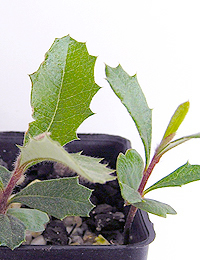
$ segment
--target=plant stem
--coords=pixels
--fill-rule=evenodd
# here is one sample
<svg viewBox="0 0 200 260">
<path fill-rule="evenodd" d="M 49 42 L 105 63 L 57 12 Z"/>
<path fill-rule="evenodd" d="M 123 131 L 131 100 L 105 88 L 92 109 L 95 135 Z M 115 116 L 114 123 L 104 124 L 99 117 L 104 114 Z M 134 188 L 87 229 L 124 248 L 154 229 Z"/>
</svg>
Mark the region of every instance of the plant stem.
<svg viewBox="0 0 200 260">
<path fill-rule="evenodd" d="M 138 208 L 134 207 L 136 206 L 131 205 L 127 216 L 124 228 L 124 243 L 125 245 L 129 243 L 129 238 L 131 226 L 135 216 Z"/>
<path fill-rule="evenodd" d="M 156 152 L 154 156 L 151 161 L 151 162 L 148 167 L 148 168 L 144 170 L 143 175 L 143 176 L 142 180 L 138 189 L 138 191 L 143 198 L 143 192 L 146 184 L 155 166 L 159 161 L 161 157 L 162 156 L 158 156 Z M 129 235 L 131 227 L 132 224 L 138 208 L 137 208 L 133 205 L 131 205 L 127 216 L 126 221 L 124 228 L 124 244 L 128 244 L 129 240 Z"/>
<path fill-rule="evenodd" d="M 20 168 L 19 165 L 20 157 L 18 157 L 15 167 L 15 168 L 11 177 L 5 189 L 1 192 L 0 197 L 0 214 L 5 214 L 7 209 L 8 204 L 8 200 L 13 191 L 14 188 L 16 184 L 21 177 L 23 173 L 23 168 Z"/>
</svg>

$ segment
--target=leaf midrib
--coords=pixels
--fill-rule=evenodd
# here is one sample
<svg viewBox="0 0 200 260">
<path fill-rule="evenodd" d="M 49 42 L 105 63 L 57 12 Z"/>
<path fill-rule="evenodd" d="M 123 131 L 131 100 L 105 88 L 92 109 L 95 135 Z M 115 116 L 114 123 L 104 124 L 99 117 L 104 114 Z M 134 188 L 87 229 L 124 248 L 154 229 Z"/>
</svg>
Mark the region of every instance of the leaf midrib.
<svg viewBox="0 0 200 260">
<path fill-rule="evenodd" d="M 62 75 L 61 87 L 60 85 L 58 96 L 55 110 L 51 120 L 47 129 L 47 131 L 48 133 L 53 123 L 57 113 L 60 101 L 60 98 L 62 90 L 63 83 L 66 71 L 65 69 L 66 67 L 66 58 L 65 61 Z M 68 49 L 69 45 L 68 45 L 66 53 L 66 57 L 67 57 Z"/>
</svg>

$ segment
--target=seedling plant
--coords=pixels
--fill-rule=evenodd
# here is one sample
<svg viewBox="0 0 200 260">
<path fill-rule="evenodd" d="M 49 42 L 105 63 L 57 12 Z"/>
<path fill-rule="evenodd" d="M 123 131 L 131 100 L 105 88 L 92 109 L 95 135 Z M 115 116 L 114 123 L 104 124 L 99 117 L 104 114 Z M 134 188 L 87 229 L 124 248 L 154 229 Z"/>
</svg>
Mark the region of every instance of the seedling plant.
<svg viewBox="0 0 200 260">
<path fill-rule="evenodd" d="M 26 230 L 33 231 L 43 231 L 50 215 L 62 220 L 67 216 L 88 216 L 94 205 L 90 202 L 91 190 L 79 184 L 78 177 L 61 178 L 52 180 L 38 181 L 31 183 L 19 192 L 13 195 L 14 188 L 25 178 L 25 172 L 33 165 L 43 161 L 52 161 L 61 163 L 73 170 L 80 176 L 94 183 L 104 183 L 117 178 L 112 174 L 113 170 L 100 163 L 101 158 L 91 158 L 80 153 L 70 154 L 62 147 L 67 143 L 77 138 L 76 131 L 80 124 L 93 114 L 89 107 L 93 97 L 99 89 L 94 79 L 94 69 L 96 57 L 89 55 L 85 43 L 78 42 L 68 36 L 55 40 L 49 51 L 45 54 L 45 59 L 36 72 L 30 76 L 32 82 L 31 101 L 34 121 L 30 123 L 24 138 L 23 146 L 18 146 L 20 152 L 15 162 L 13 172 L 0 165 L 0 245 L 9 247 L 13 250 L 24 242 Z M 119 154 L 116 167 L 117 177 L 125 205 L 131 205 L 124 228 L 125 242 L 127 244 L 130 227 L 138 208 L 151 213 L 164 217 L 168 214 L 176 214 L 175 210 L 167 204 L 146 198 L 146 193 L 159 188 L 180 186 L 200 179 L 200 166 L 187 163 L 145 190 L 146 184 L 155 166 L 166 152 L 180 144 L 194 138 L 200 138 L 200 133 L 172 140 L 189 109 L 189 102 L 182 103 L 174 113 L 161 141 L 152 158 L 150 158 L 151 146 L 152 118 L 152 111 L 148 106 L 144 95 L 135 76 L 130 76 L 119 66 L 112 68 L 106 65 L 106 77 L 111 87 L 134 121 L 144 146 L 145 154 L 145 162 L 136 150 L 130 149 L 124 154 Z M 19 203 L 28 207 L 18 207 Z"/>
</svg>

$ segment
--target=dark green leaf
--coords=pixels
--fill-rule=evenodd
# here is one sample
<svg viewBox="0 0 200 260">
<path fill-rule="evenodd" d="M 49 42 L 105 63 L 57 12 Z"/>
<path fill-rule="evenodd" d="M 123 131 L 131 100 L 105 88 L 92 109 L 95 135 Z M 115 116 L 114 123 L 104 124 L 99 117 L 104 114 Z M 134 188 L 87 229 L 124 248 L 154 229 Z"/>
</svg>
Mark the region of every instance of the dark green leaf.
<svg viewBox="0 0 200 260">
<path fill-rule="evenodd" d="M 167 187 L 172 187 L 181 186 L 194 181 L 200 180 L 200 165 L 191 165 L 188 163 L 186 163 L 186 164 L 180 167 L 173 172 L 167 176 L 163 178 L 159 181 L 150 187 L 146 190 L 145 189 L 145 194 L 150 191 L 160 188 Z"/>
<path fill-rule="evenodd" d="M 89 200 L 92 191 L 82 185 L 78 184 L 78 177 L 71 177 L 69 178 L 63 178 L 57 179 L 38 182 L 32 184 L 26 187 L 12 198 L 10 203 L 17 202 L 27 205 L 26 206 L 40 210 L 46 213 L 59 219 L 63 219 L 67 216 L 89 216 L 89 213 L 93 207 L 93 204 Z"/>
<path fill-rule="evenodd" d="M 6 246 L 13 250 L 14 249 L 20 245 L 24 240 L 25 242 L 25 231 L 26 229 L 24 225 L 20 220 L 13 216 L 9 215 L 0 214 L 0 245 L 2 246 Z"/>
<path fill-rule="evenodd" d="M 67 36 L 59 39 L 56 39 L 50 49 L 46 54 L 44 62 L 40 66 L 37 72 L 36 72 L 30 76 L 32 82 L 31 105 L 33 109 L 33 118 L 36 120 L 30 124 L 28 134 L 33 137 L 45 132 L 51 132 L 52 139 L 58 141 L 62 145 L 76 138 L 76 130 L 83 121 L 92 114 L 91 110 L 89 108 L 92 98 L 99 88 L 95 83 L 94 78 L 94 68 L 96 57 L 89 55 L 85 43 L 81 43 L 76 41 L 69 36 Z"/>
<path fill-rule="evenodd" d="M 21 221 L 25 226 L 27 230 L 35 232 L 39 232 L 44 230 L 45 228 L 45 223 L 46 225 L 49 221 L 49 218 L 47 214 L 38 210 L 34 209 L 20 208 L 9 208 L 7 212 L 8 215 L 11 215 L 15 217 Z"/>
<path fill-rule="evenodd" d="M 24 147 L 19 147 L 21 151 L 20 166 L 27 168 L 36 163 L 46 160 L 59 162 L 63 164 L 71 169 L 79 175 L 83 177 L 92 182 L 104 183 L 107 181 L 114 180 L 116 177 L 110 175 L 113 170 L 106 167 L 106 165 L 100 163 L 101 159 L 84 156 L 80 154 L 71 154 L 66 151 L 58 142 L 51 140 L 51 138 L 46 135 L 42 139 L 36 140 L 34 138 L 30 138 L 28 143 Z"/>
<path fill-rule="evenodd" d="M 127 150 L 125 155 L 121 153 L 119 155 L 117 159 L 117 172 L 118 180 L 123 198 L 127 201 L 132 204 L 133 203 L 141 201 L 142 199 L 140 195 L 137 190 L 138 190 L 143 174 L 144 166 L 143 161 L 141 157 L 137 152 L 137 151 L 133 149 L 128 149 L 130 150 Z"/>
<path fill-rule="evenodd" d="M 114 69 L 106 65 L 106 72 L 107 80 L 115 93 L 121 101 L 128 111 L 135 123 L 145 148 L 146 164 L 148 164 L 150 157 L 151 146 L 152 124 L 152 112 L 149 108 L 145 97 L 141 89 L 136 76 L 130 76 L 124 71 L 120 65 Z"/>
<path fill-rule="evenodd" d="M 164 203 L 157 201 L 149 199 L 143 199 L 143 201 L 138 203 L 134 203 L 133 205 L 138 208 L 145 211 L 162 217 L 166 217 L 167 214 L 176 214 L 176 211 L 170 206 Z"/>
</svg>

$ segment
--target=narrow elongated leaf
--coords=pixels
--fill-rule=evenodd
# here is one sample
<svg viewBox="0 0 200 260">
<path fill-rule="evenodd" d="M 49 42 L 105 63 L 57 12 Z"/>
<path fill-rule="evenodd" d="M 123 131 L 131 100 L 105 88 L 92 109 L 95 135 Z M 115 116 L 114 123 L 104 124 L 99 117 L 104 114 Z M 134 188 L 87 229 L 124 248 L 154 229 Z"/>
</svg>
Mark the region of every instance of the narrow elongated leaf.
<svg viewBox="0 0 200 260">
<path fill-rule="evenodd" d="M 151 145 L 152 125 L 152 112 L 149 108 L 145 97 L 141 89 L 136 76 L 130 76 L 124 71 L 120 65 L 115 68 L 112 68 L 106 65 L 106 72 L 107 80 L 114 92 L 116 94 L 128 111 L 135 123 L 143 143 L 145 148 L 146 164 L 148 164 L 150 156 Z"/>
<path fill-rule="evenodd" d="M 189 106 L 190 104 L 188 100 L 187 102 L 180 104 L 173 115 L 170 121 L 163 138 L 164 139 L 170 135 L 176 133 L 176 132 L 183 121 L 189 109 Z"/>
<path fill-rule="evenodd" d="M 2 166 L 0 166 L 0 179 L 2 183 L 2 188 L 5 187 L 7 186 L 5 185 L 7 185 L 10 178 L 12 174 L 13 173 L 9 171 L 9 170 Z"/>
<path fill-rule="evenodd" d="M 19 208 L 9 208 L 7 212 L 8 215 L 11 215 L 15 217 L 21 221 L 25 226 L 27 230 L 35 232 L 40 232 L 44 230 L 45 228 L 45 223 L 46 225 L 49 221 L 49 218 L 47 214 L 41 211 L 35 209 Z"/>
<path fill-rule="evenodd" d="M 161 155 L 162 155 L 171 149 L 183 143 L 192 139 L 199 138 L 200 138 L 200 133 L 196 133 L 198 134 L 195 134 L 183 137 L 168 143 L 164 148 L 163 146 L 163 149 L 158 150 L 158 154 Z"/>
<path fill-rule="evenodd" d="M 10 201 L 11 203 L 18 202 L 26 205 L 26 206 L 40 210 L 46 213 L 59 219 L 63 219 L 67 216 L 89 216 L 89 213 L 93 207 L 93 204 L 89 200 L 92 191 L 89 189 L 79 184 L 78 183 L 78 177 L 71 177 L 69 178 L 63 178 L 43 181 L 34 183 L 26 187 L 21 191 L 14 196 Z"/>
<path fill-rule="evenodd" d="M 93 157 L 87 157 L 80 154 L 71 154 L 66 151 L 59 143 L 54 141 L 46 135 L 41 139 L 37 140 L 31 137 L 29 141 L 24 147 L 20 147 L 21 153 L 20 166 L 27 168 L 36 163 L 46 160 L 59 162 L 67 166 L 74 171 L 79 175 L 87 179 L 92 182 L 104 183 L 111 180 L 117 178 L 109 174 L 114 171 L 108 168 L 104 165 L 100 163 L 101 159 L 91 158 Z"/>
<path fill-rule="evenodd" d="M 160 153 L 174 137 L 176 133 L 176 132 L 183 121 L 189 109 L 189 101 L 181 104 L 180 104 L 174 113 L 169 123 L 162 140 L 160 145 L 159 146 L 157 150 L 158 153 Z"/>
<path fill-rule="evenodd" d="M 172 207 L 167 204 L 154 200 L 150 199 L 143 199 L 143 201 L 138 203 L 134 203 L 133 205 L 138 208 L 145 211 L 162 217 L 166 217 L 167 214 L 176 214 L 176 212 Z"/>
<path fill-rule="evenodd" d="M 137 202 L 142 201 L 142 199 L 138 191 L 139 186 L 143 175 L 144 165 L 143 161 L 141 157 L 137 152 L 137 151 L 133 149 L 130 149 L 126 151 L 125 155 L 121 153 L 119 155 L 117 159 L 117 172 L 118 180 L 123 198 L 131 204 Z"/>
<path fill-rule="evenodd" d="M 92 98 L 99 88 L 95 83 L 94 78 L 94 68 L 96 57 L 89 55 L 85 43 L 77 42 L 68 35 L 68 36 L 55 40 L 49 51 L 46 54 L 44 61 L 36 72 L 30 76 L 32 82 L 31 105 L 33 109 L 33 118 L 36 120 L 29 125 L 28 135 L 33 137 L 45 132 L 51 132 L 52 139 L 58 141 L 62 145 L 76 138 L 76 130 L 83 121 L 93 113 L 89 108 Z"/>
<path fill-rule="evenodd" d="M 13 216 L 9 215 L 0 214 L 0 245 L 2 246 L 6 246 L 13 250 L 14 249 L 20 245 L 24 240 L 25 242 L 25 230 L 26 230 L 25 226 L 20 220 Z"/>
<path fill-rule="evenodd" d="M 194 181 L 200 180 L 200 165 L 192 165 L 187 162 L 186 164 L 180 167 L 170 174 L 154 184 L 150 187 L 144 192 L 145 194 L 150 191 L 160 188 L 167 187 L 172 187 L 181 186 Z"/>
</svg>

